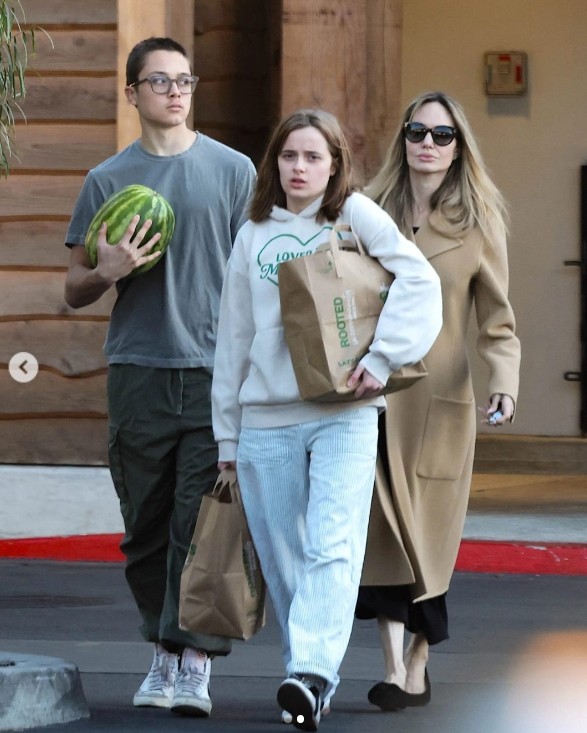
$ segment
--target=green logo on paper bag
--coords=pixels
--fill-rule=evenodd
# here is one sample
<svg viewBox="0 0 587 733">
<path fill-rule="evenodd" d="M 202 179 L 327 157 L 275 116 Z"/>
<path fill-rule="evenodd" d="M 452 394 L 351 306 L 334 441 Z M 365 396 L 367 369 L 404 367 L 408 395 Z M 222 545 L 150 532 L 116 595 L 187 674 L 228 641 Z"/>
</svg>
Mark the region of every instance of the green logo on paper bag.
<svg viewBox="0 0 587 733">
<path fill-rule="evenodd" d="M 305 241 L 293 234 L 280 234 L 270 239 L 260 250 L 257 259 L 261 280 L 266 280 L 278 286 L 278 273 L 280 264 L 284 262 L 315 253 L 315 244 L 323 243 L 316 240 L 324 236 L 324 231 L 329 231 L 333 228 L 325 225 L 319 232 Z"/>
<path fill-rule="evenodd" d="M 351 288 L 347 288 L 342 294 L 333 299 L 333 306 L 339 342 L 341 348 L 357 347 L 359 344 L 359 339 L 357 333 L 358 314 L 355 293 Z"/>
<path fill-rule="evenodd" d="M 345 312 L 343 299 L 338 296 L 334 298 L 333 303 L 334 311 L 336 319 L 336 324 L 338 331 L 338 337 L 341 348 L 346 348 L 350 347 L 346 321 L 344 314 Z"/>
<path fill-rule="evenodd" d="M 353 367 L 353 368 L 357 365 L 359 361 L 358 357 L 351 357 L 343 360 L 339 360 L 337 364 L 338 364 L 339 367 Z"/>
</svg>

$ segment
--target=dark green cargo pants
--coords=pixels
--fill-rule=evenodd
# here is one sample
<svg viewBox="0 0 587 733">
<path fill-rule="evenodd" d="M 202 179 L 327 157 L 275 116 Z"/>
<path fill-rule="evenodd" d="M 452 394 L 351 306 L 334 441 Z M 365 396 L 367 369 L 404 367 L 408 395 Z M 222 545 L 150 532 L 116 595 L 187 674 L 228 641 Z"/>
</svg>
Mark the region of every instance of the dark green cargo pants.
<svg viewBox="0 0 587 733">
<path fill-rule="evenodd" d="M 179 652 L 185 646 L 204 649 L 211 654 L 228 654 L 232 643 L 226 638 L 182 631 L 178 625 L 179 594 L 181 573 L 192 537 L 202 496 L 213 487 L 217 474 L 217 448 L 211 428 L 211 372 L 206 369 L 165 369 L 116 364 L 109 367 L 108 382 L 110 470 L 119 499 L 126 532 L 120 547 L 126 557 L 126 577 L 143 620 L 142 633 L 146 640 L 162 643 L 169 651 Z"/>
</svg>

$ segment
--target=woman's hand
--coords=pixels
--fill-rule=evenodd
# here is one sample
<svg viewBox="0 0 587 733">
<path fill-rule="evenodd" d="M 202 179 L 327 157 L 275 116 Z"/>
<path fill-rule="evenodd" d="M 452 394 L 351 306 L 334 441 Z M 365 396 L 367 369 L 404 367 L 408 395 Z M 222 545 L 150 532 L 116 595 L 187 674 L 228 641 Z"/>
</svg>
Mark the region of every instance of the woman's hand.
<svg viewBox="0 0 587 733">
<path fill-rule="evenodd" d="M 347 382 L 347 386 L 353 390 L 356 398 L 369 397 L 378 395 L 384 386 L 363 367 L 358 365 Z"/>
<path fill-rule="evenodd" d="M 484 423 L 496 427 L 512 421 L 514 413 L 515 407 L 513 399 L 509 395 L 496 393 L 490 397 L 489 404 L 484 408 L 479 408 L 481 412 L 485 415 Z"/>
</svg>

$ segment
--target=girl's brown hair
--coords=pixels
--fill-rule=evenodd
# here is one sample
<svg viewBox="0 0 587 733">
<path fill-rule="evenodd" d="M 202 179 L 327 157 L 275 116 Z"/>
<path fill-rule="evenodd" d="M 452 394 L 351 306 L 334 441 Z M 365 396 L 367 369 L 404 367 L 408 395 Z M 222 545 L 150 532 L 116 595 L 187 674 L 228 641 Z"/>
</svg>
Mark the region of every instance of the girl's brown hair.
<svg viewBox="0 0 587 733">
<path fill-rule="evenodd" d="M 249 214 L 251 220 L 258 223 L 266 219 L 274 205 L 286 208 L 286 197 L 280 182 L 278 158 L 290 133 L 296 130 L 311 127 L 317 128 L 324 137 L 333 160 L 334 172 L 328 183 L 317 218 L 319 222 L 336 220 L 346 200 L 353 190 L 351 157 L 347 140 L 336 117 L 326 111 L 317 109 L 302 109 L 294 112 L 282 120 L 274 130 L 258 170 L 257 181 L 250 207 Z"/>
</svg>

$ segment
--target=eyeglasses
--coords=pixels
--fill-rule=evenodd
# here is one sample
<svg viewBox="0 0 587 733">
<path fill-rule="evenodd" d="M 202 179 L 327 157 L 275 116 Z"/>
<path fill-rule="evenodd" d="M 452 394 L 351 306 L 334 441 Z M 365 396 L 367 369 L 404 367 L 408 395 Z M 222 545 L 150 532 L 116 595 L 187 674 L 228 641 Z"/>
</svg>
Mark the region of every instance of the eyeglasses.
<svg viewBox="0 0 587 733">
<path fill-rule="evenodd" d="M 418 143 L 424 140 L 428 133 L 431 133 L 432 139 L 435 144 L 439 146 L 447 146 L 454 140 L 457 134 L 457 129 L 453 127 L 445 125 L 440 125 L 433 128 L 427 128 L 422 123 L 414 122 L 405 122 L 403 129 L 405 138 L 410 142 L 414 143 Z"/>
<path fill-rule="evenodd" d="M 173 79 L 164 74 L 153 74 L 129 85 L 129 87 L 136 87 L 144 82 L 148 82 L 153 92 L 157 94 L 169 94 L 175 82 L 181 94 L 190 94 L 194 92 L 200 77 L 189 75 L 181 75 Z"/>
</svg>

